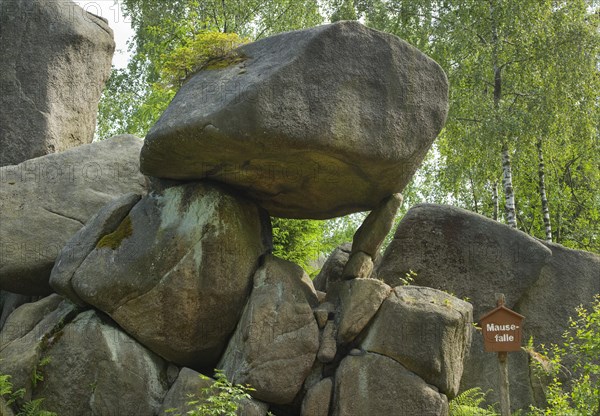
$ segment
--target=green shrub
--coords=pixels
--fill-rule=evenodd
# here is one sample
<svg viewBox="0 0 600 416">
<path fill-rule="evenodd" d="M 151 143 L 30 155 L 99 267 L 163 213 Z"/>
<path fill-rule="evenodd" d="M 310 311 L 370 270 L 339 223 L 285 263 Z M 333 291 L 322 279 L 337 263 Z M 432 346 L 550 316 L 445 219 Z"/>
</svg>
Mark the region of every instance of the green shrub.
<svg viewBox="0 0 600 416">
<path fill-rule="evenodd" d="M 185 414 L 187 415 L 194 416 L 236 416 L 242 401 L 251 399 L 249 392 L 255 390 L 248 385 L 232 384 L 227 378 L 222 370 L 216 370 L 214 382 L 209 386 L 200 390 L 197 395 L 191 395 L 190 400 L 186 403 L 193 408 Z M 170 413 L 177 412 L 179 409 L 169 409 L 165 412 Z M 201 374 L 199 377 L 204 380 L 210 380 L 210 378 Z M 176 416 L 181 416 L 181 414 L 176 413 Z"/>
<path fill-rule="evenodd" d="M 563 335 L 564 341 L 562 345 L 552 345 L 549 349 L 543 348 L 541 354 L 529 351 L 533 359 L 534 371 L 541 375 L 549 376 L 551 380 L 545 391 L 546 399 L 548 403 L 547 408 L 542 409 L 532 406 L 529 414 L 537 416 L 593 416 L 600 415 L 600 295 L 596 295 L 590 310 L 581 307 L 577 308 L 575 318 L 570 319 L 569 329 Z M 562 381 L 564 374 L 572 379 L 566 383 Z M 569 369 L 563 364 L 566 360 L 573 363 Z"/>
</svg>

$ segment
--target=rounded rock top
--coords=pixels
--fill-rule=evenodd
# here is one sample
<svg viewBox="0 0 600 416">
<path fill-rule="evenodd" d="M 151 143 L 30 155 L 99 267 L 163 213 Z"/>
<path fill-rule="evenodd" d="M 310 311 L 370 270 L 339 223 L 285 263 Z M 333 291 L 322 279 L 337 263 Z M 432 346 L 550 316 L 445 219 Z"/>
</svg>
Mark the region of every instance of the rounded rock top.
<svg viewBox="0 0 600 416">
<path fill-rule="evenodd" d="M 368 28 L 357 22 L 344 21 L 308 29 L 283 33 L 239 47 L 229 65 L 219 65 L 200 70 L 185 83 L 160 119 L 147 136 L 141 154 L 141 169 L 144 174 L 162 178 L 185 180 L 209 179 L 225 183 L 241 190 L 268 210 L 271 215 L 280 217 L 324 219 L 372 209 L 388 195 L 403 191 L 445 123 L 448 109 L 448 82 L 445 74 L 437 63 L 398 37 Z"/>
</svg>

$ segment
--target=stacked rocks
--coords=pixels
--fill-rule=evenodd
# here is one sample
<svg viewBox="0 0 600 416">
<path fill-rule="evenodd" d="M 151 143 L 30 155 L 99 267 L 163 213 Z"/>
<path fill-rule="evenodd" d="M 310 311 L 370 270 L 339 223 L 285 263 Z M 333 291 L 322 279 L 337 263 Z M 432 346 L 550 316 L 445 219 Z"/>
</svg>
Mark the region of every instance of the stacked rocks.
<svg viewBox="0 0 600 416">
<path fill-rule="evenodd" d="M 377 414 L 446 414 L 448 397 L 456 395 L 464 357 L 470 343 L 471 305 L 434 289 L 395 287 L 372 279 L 378 253 L 402 199 L 400 195 L 446 121 L 448 87 L 445 74 L 436 63 L 400 39 L 365 27 L 356 22 L 344 22 L 281 34 L 245 46 L 189 78 L 146 138 L 140 156 L 141 171 L 150 177 L 148 193 L 134 187 L 111 188 L 112 182 L 74 186 L 58 187 L 11 184 L 27 201 L 33 200 L 57 222 L 39 222 L 62 249 L 41 261 L 9 256 L 2 288 L 38 295 L 57 293 L 12 312 L 0 336 L 0 372 L 12 375 L 15 387 L 27 389 L 26 400 L 53 396 L 44 403 L 58 414 L 154 414 L 172 407 L 186 409 L 187 395 L 213 383 L 196 377 L 220 367 L 232 382 L 253 385 L 252 400 L 244 401 L 240 415 L 265 415 L 268 409 L 276 414 L 330 415 Z M 364 210 L 373 210 L 357 233 L 347 259 L 330 268 L 340 276 L 323 271 L 324 291 L 318 291 L 302 268 L 271 255 L 270 215 L 291 218 L 328 218 Z M 92 146 L 85 151 L 140 142 L 128 136 Z M 85 160 L 85 156 L 66 152 L 52 156 Z M 21 212 L 12 221 L 16 223 L 35 216 Z M 33 383 L 27 375 L 43 372 Z M 3 205 L 13 199 L 2 194 Z M 138 181 L 137 168 L 129 178 Z M 426 337 L 428 348 L 419 348 Z"/>
</svg>

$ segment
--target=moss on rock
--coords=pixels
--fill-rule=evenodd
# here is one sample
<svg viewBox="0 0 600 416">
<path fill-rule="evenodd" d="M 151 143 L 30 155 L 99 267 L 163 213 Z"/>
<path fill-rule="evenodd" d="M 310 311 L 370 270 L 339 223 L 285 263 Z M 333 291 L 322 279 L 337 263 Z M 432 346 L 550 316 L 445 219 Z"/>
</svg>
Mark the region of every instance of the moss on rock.
<svg viewBox="0 0 600 416">
<path fill-rule="evenodd" d="M 99 241 L 95 247 L 99 249 L 104 248 L 109 248 L 115 250 L 120 246 L 123 240 L 131 236 L 133 232 L 132 222 L 130 217 L 128 214 L 120 224 L 115 231 L 102 237 Z"/>
</svg>

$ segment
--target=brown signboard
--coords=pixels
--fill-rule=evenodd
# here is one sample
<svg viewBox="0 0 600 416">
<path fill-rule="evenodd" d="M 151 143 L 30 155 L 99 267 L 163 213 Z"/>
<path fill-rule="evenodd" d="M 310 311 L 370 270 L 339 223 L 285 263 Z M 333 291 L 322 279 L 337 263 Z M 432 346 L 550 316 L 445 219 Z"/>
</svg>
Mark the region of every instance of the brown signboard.
<svg viewBox="0 0 600 416">
<path fill-rule="evenodd" d="M 480 325 L 482 330 L 484 341 L 484 350 L 487 352 L 511 352 L 521 350 L 523 316 L 507 308 L 502 304 L 480 319 Z"/>
</svg>

